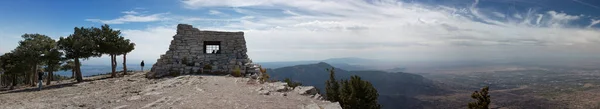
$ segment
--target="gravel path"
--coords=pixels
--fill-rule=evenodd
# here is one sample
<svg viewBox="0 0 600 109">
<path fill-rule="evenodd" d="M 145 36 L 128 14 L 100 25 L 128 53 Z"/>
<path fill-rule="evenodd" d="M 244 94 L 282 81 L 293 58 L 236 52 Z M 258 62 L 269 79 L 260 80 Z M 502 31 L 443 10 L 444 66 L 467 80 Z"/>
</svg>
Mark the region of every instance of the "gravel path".
<svg viewBox="0 0 600 109">
<path fill-rule="evenodd" d="M 259 94 L 261 89 L 268 90 L 273 83 L 259 84 L 254 80 L 247 78 L 241 78 L 222 76 L 212 76 L 188 75 L 171 78 L 153 79 L 148 79 L 144 78 L 144 73 L 140 72 L 118 78 L 99 79 L 106 75 L 87 78 L 85 79 L 90 81 L 79 83 L 66 83 L 47 86 L 41 91 L 36 91 L 32 88 L 0 92 L 0 108 L 7 109 L 53 108 L 91 108 L 114 109 L 149 108 L 173 108 L 206 109 L 281 109 L 313 107 L 320 108 L 326 108 L 335 104 L 305 96 L 293 91 L 287 92 L 277 92 L 273 90 L 270 94 L 266 95 Z"/>
</svg>

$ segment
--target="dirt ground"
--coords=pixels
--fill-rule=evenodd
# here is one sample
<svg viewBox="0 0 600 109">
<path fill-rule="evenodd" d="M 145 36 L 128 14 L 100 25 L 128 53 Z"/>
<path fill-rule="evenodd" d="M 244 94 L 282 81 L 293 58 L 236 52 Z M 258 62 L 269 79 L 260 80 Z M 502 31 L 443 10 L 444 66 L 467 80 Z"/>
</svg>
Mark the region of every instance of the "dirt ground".
<svg viewBox="0 0 600 109">
<path fill-rule="evenodd" d="M 259 94 L 259 90 L 269 86 L 266 84 L 258 84 L 254 80 L 247 78 L 241 78 L 222 76 L 196 75 L 188 75 L 170 78 L 154 79 L 148 79 L 144 78 L 144 73 L 138 72 L 123 77 L 115 78 L 106 78 L 107 75 L 103 75 L 85 78 L 87 82 L 77 83 L 69 81 L 64 81 L 60 84 L 55 84 L 48 86 L 44 86 L 44 90 L 38 91 L 34 87 L 0 92 L 0 108 L 5 109 L 20 109 L 59 108 L 95 108 L 110 109 L 153 108 L 214 109 L 276 109 L 303 108 L 318 105 L 326 105 L 331 103 L 313 98 L 293 92 L 273 92 L 269 95 L 263 95 Z"/>
</svg>

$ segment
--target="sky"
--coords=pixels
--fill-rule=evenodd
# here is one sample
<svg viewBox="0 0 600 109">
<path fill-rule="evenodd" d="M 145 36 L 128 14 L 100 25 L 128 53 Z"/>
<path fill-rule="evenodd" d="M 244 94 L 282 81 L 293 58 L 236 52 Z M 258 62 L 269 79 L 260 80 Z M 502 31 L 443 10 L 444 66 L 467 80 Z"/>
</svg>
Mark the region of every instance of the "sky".
<svg viewBox="0 0 600 109">
<path fill-rule="evenodd" d="M 190 24 L 202 30 L 239 31 L 245 32 L 249 58 L 256 62 L 312 60 L 345 57 L 358 57 L 375 59 L 436 61 L 441 60 L 505 60 L 542 59 L 600 59 L 600 1 L 596 0 L 142 0 L 62 0 L 58 1 L 38 0 L 2 0 L 0 4 L 0 53 L 9 52 L 17 46 L 21 35 L 27 33 L 37 33 L 47 35 L 55 39 L 73 34 L 73 27 L 97 27 L 108 23 L 112 28 L 120 30 L 122 36 L 136 42 L 136 49 L 127 55 L 128 63 L 137 63 L 142 60 L 153 63 L 166 52 L 176 32 L 176 25 L 181 23 Z M 107 55 L 100 58 L 92 58 L 83 62 L 85 64 L 96 64 L 101 65 L 110 63 Z"/>
</svg>

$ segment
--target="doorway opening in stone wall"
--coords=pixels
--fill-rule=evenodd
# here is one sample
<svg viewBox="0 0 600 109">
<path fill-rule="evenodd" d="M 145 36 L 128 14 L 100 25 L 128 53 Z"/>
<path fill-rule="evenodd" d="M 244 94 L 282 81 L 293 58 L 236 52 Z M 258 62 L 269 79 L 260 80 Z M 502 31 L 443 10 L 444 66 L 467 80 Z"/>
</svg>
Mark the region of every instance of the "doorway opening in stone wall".
<svg viewBox="0 0 600 109">
<path fill-rule="evenodd" d="M 209 54 L 220 54 L 220 49 L 221 45 L 220 43 L 222 42 L 218 41 L 204 41 L 204 51 L 205 49 L 204 53 Z"/>
</svg>

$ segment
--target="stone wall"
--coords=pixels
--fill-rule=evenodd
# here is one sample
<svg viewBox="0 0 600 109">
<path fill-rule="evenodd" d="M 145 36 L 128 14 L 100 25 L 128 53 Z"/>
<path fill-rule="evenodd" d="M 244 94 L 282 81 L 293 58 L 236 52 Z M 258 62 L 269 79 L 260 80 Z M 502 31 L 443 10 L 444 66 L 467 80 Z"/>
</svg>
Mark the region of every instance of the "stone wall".
<svg viewBox="0 0 600 109">
<path fill-rule="evenodd" d="M 189 25 L 185 24 L 179 24 L 177 27 L 177 34 L 173 38 L 166 54 L 162 55 L 153 66 L 151 70 L 147 75 L 147 77 L 152 78 L 162 77 L 176 73 L 179 74 L 185 74 L 206 72 L 210 72 L 220 74 L 230 74 L 235 68 L 239 68 L 242 74 L 256 71 L 255 66 L 251 61 L 246 54 L 247 50 L 243 32 L 230 32 L 210 31 L 200 30 Z M 219 53 L 215 54 L 209 53 L 205 53 L 205 49 L 204 45 L 206 41 L 210 41 L 214 42 L 216 41 L 220 42 L 220 46 Z M 211 71 L 203 71 L 204 65 L 208 65 L 212 66 Z"/>
</svg>

